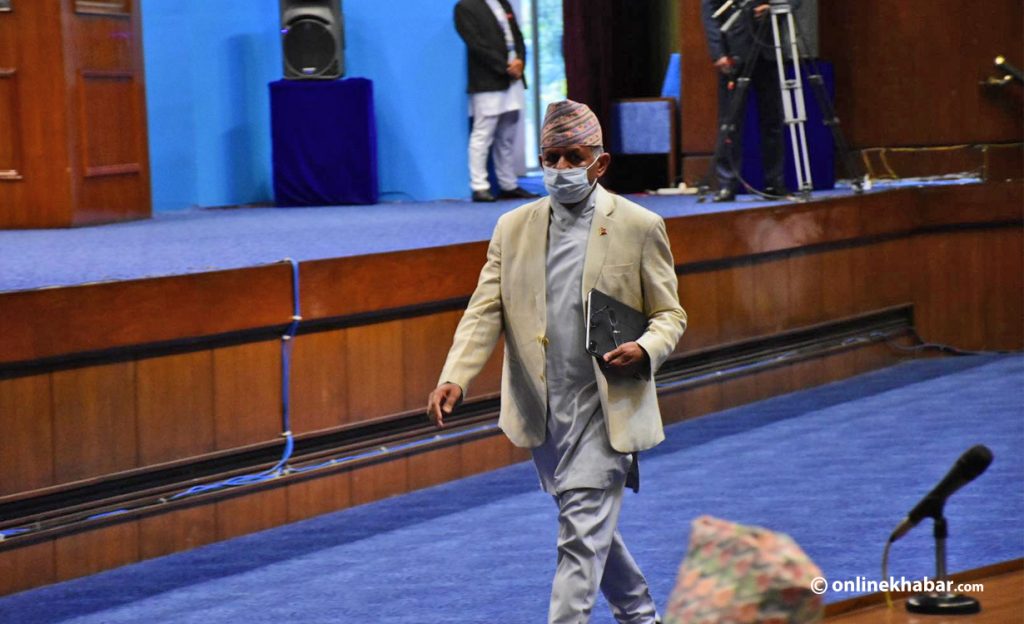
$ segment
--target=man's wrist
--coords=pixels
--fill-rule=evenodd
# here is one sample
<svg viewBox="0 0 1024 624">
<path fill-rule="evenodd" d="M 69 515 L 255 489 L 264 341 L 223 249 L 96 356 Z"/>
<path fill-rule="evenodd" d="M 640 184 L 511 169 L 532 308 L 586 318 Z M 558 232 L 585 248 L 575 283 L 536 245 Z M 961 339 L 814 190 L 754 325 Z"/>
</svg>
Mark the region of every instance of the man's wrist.
<svg viewBox="0 0 1024 624">
<path fill-rule="evenodd" d="M 461 384 L 455 382 L 449 381 L 445 381 L 440 384 L 442 386 L 447 385 L 451 385 L 456 387 L 459 391 L 460 397 L 464 395 L 464 390 Z"/>
</svg>

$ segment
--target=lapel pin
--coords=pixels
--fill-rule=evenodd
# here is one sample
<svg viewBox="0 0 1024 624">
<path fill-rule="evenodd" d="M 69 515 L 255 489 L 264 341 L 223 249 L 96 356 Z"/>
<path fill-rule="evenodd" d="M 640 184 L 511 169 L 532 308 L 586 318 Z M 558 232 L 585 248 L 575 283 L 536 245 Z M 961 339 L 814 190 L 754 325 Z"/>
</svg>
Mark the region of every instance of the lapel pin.
<svg viewBox="0 0 1024 624">
<path fill-rule="evenodd" d="M 605 227 L 601 227 L 600 226 L 599 231 L 600 236 L 606 236 L 608 233 L 606 228 Z"/>
</svg>

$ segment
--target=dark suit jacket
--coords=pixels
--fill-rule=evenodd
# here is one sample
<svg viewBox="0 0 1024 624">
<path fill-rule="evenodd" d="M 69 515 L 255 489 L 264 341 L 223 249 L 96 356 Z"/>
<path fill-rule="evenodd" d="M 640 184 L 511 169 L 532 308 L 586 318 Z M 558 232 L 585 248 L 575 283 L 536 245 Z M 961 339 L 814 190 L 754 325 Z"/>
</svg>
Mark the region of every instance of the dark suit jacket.
<svg viewBox="0 0 1024 624">
<path fill-rule="evenodd" d="M 512 81 L 507 72 L 508 54 L 504 31 L 485 0 L 459 0 L 454 9 L 455 24 L 459 34 L 467 46 L 468 56 L 468 93 L 492 91 L 500 91 L 508 89 Z M 525 62 L 526 54 L 523 37 L 512 9 L 506 0 L 499 0 L 509 18 L 509 22 L 513 35 L 517 57 Z M 525 73 L 523 78 L 525 86 Z"/>
<path fill-rule="evenodd" d="M 769 60 L 774 59 L 773 40 L 770 24 L 766 26 L 758 36 L 764 40 L 759 43 L 755 36 L 760 25 L 767 22 L 767 17 L 763 20 L 754 20 L 752 12 L 755 5 L 766 4 L 769 0 L 754 0 L 729 30 L 728 34 L 724 34 L 719 30 L 722 24 L 732 12 L 728 10 L 718 21 L 711 16 L 727 0 L 701 0 L 701 13 L 710 54 L 713 60 L 726 56 L 737 58 L 740 65 L 749 58 L 751 54 L 758 54 Z M 790 7 L 795 12 L 801 4 L 801 0 L 790 0 Z M 735 0 L 736 5 L 740 5 L 740 0 Z"/>
</svg>

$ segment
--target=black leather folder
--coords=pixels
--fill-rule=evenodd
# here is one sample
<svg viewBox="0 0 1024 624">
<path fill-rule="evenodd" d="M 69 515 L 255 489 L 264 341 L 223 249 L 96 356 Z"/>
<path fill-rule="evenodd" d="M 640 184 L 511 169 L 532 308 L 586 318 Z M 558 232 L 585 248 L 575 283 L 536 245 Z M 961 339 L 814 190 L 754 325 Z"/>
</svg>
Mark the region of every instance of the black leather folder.
<svg viewBox="0 0 1024 624">
<path fill-rule="evenodd" d="M 637 340 L 647 329 L 647 317 L 641 312 L 596 289 L 592 289 L 588 294 L 588 314 L 589 320 L 587 325 L 586 346 L 588 352 L 599 358 L 624 343 Z"/>
</svg>

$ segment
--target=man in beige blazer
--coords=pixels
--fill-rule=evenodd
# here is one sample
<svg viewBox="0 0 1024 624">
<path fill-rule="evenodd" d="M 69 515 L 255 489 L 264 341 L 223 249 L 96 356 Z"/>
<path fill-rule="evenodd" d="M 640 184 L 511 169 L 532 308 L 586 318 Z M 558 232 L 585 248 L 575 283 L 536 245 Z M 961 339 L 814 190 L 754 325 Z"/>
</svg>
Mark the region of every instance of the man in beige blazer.
<svg viewBox="0 0 1024 624">
<path fill-rule="evenodd" d="M 658 617 L 647 583 L 616 529 L 626 478 L 638 479 L 636 454 L 660 443 L 664 438 L 653 375 L 671 353 L 685 328 L 687 318 L 678 300 L 676 274 L 663 219 L 640 206 L 606 191 L 597 182 L 612 160 L 602 147 L 602 132 L 595 116 L 585 105 L 566 100 L 548 107 L 541 142 L 545 181 L 550 196 L 514 209 L 498 220 L 476 288 L 460 323 L 437 386 L 428 399 L 428 414 L 440 428 L 491 355 L 500 333 L 505 334 L 500 427 L 515 445 L 531 449 L 543 489 L 553 496 L 559 508 L 558 560 L 549 609 L 551 624 L 587 622 L 600 587 L 620 624 L 652 624 Z M 636 341 L 624 343 L 599 359 L 586 353 L 587 295 L 593 287 L 646 314 L 647 329 Z"/>
</svg>

